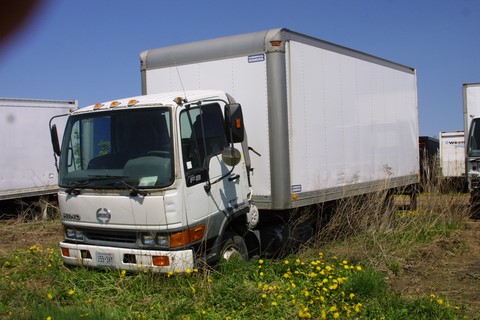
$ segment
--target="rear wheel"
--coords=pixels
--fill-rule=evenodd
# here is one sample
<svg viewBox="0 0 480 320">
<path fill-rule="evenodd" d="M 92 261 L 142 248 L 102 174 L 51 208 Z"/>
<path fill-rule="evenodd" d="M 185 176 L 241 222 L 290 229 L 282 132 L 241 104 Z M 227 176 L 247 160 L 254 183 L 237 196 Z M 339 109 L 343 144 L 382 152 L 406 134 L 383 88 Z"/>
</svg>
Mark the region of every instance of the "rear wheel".
<svg viewBox="0 0 480 320">
<path fill-rule="evenodd" d="M 227 261 L 237 260 L 240 261 L 246 261 L 248 258 L 248 254 L 247 247 L 243 238 L 235 233 L 231 232 L 226 232 L 223 238 L 222 245 L 220 253 L 220 260 Z"/>
</svg>

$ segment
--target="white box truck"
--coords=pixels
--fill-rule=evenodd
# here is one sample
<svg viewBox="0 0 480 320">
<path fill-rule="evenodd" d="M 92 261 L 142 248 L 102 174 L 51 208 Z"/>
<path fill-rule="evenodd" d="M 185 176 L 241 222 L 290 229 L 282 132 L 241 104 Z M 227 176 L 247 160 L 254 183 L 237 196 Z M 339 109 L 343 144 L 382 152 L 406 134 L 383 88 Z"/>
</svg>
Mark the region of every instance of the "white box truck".
<svg viewBox="0 0 480 320">
<path fill-rule="evenodd" d="M 480 83 L 469 83 L 463 85 L 463 96 L 464 118 L 464 129 L 466 146 L 465 151 L 465 167 L 468 190 L 471 192 L 471 202 L 476 203 L 480 201 L 480 166 L 479 168 L 480 162 Z"/>
<path fill-rule="evenodd" d="M 465 178 L 465 138 L 464 131 L 444 131 L 439 133 L 439 140 L 440 162 L 442 177 L 442 187 L 447 190 L 462 192 L 464 190 Z"/>
<path fill-rule="evenodd" d="M 68 121 L 60 154 L 59 201 L 65 228 L 65 239 L 61 244 L 63 260 L 66 264 L 99 267 L 108 266 L 130 270 L 145 268 L 160 272 L 183 271 L 203 261 L 273 254 L 292 238 L 311 235 L 315 221 L 309 221 L 297 229 L 290 228 L 288 222 L 293 213 L 301 214 L 310 206 L 382 190 L 398 190 L 415 186 L 419 180 L 417 94 L 415 69 L 284 29 L 274 29 L 265 31 L 150 50 L 141 53 L 141 64 L 143 96 L 106 102 L 74 111 Z"/>
<path fill-rule="evenodd" d="M 54 194 L 58 191 L 58 182 L 57 171 L 53 162 L 54 155 L 52 150 L 50 136 L 48 130 L 48 125 L 51 118 L 60 114 L 68 114 L 71 108 L 78 106 L 76 101 L 43 100 L 35 99 L 0 98 L 0 146 L 1 150 L 0 163 L 0 200 L 14 199 L 35 196 Z"/>
</svg>

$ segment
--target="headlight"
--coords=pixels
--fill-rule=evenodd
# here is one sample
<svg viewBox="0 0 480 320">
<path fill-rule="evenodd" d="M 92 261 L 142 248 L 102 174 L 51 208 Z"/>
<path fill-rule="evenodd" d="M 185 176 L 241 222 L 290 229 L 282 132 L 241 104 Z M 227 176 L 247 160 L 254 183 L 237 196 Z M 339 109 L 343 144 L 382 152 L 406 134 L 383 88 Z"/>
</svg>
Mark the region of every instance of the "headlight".
<svg viewBox="0 0 480 320">
<path fill-rule="evenodd" d="M 166 235 L 157 235 L 156 240 L 156 242 L 159 246 L 167 248 L 169 247 L 169 237 Z"/>
<path fill-rule="evenodd" d="M 67 239 L 79 241 L 84 241 L 84 235 L 82 231 L 80 231 L 73 229 L 66 229 L 65 234 L 65 236 Z"/>
<path fill-rule="evenodd" d="M 155 236 L 153 235 L 142 235 L 142 244 L 148 246 L 153 246 L 155 243 Z"/>
<path fill-rule="evenodd" d="M 169 244 L 169 238 L 167 235 L 153 234 L 145 234 L 141 235 L 141 241 L 142 245 L 147 246 L 157 246 L 165 248 L 168 248 Z"/>
</svg>

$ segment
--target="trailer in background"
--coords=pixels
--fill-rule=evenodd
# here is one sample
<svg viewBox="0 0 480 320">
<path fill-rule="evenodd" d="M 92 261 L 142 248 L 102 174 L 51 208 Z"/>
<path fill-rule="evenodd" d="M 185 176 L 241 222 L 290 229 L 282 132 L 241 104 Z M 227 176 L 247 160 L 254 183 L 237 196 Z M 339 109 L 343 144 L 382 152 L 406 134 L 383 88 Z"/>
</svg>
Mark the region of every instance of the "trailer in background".
<svg viewBox="0 0 480 320">
<path fill-rule="evenodd" d="M 440 144 L 440 164 L 442 181 L 441 186 L 441 190 L 448 191 L 463 192 L 465 189 L 465 142 L 464 131 L 446 131 L 439 133 Z"/>
<path fill-rule="evenodd" d="M 54 159 L 49 130 L 49 121 L 53 116 L 69 113 L 70 109 L 77 107 L 77 101 L 42 100 L 34 99 L 0 98 L 0 147 L 1 151 L 0 160 L 0 200 L 6 200 L 54 194 L 58 191 L 57 179 L 57 170 L 54 163 Z M 59 133 L 63 132 L 65 120 L 58 119 L 57 123 L 59 127 Z"/>
</svg>

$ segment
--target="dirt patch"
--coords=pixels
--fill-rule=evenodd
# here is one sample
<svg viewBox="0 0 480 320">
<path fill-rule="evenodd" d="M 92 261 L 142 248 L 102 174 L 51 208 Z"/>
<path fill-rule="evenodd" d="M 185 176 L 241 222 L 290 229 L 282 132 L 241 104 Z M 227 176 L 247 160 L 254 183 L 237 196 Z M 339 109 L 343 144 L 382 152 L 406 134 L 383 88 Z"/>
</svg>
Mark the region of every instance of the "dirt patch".
<svg viewBox="0 0 480 320">
<path fill-rule="evenodd" d="M 26 250 L 35 245 L 44 248 L 51 247 L 59 243 L 63 238 L 63 229 L 60 220 L 55 220 L 23 221 L 19 219 L 14 220 L 0 220 L 0 255 L 4 255 L 13 252 L 21 250 Z"/>
<path fill-rule="evenodd" d="M 427 245 L 413 249 L 413 254 L 405 260 L 400 273 L 389 277 L 392 290 L 407 296 L 415 297 L 433 294 L 446 297 L 450 303 L 459 306 L 464 306 L 480 315 L 480 220 L 470 220 L 465 223 L 464 228 L 454 231 L 450 237 L 439 239 Z"/>
</svg>

